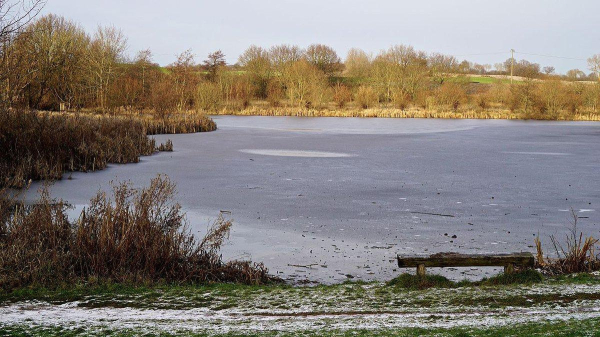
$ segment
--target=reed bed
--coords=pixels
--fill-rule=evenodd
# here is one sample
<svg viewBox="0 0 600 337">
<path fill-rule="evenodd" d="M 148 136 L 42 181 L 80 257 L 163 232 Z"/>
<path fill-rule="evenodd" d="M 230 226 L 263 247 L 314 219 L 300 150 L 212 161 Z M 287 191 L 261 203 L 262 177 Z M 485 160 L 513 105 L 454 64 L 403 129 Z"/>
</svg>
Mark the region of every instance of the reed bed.
<svg viewBox="0 0 600 337">
<path fill-rule="evenodd" d="M 146 117 L 93 115 L 89 114 L 65 114 L 9 110 L 1 110 L 0 115 L 0 147 L 4 152 L 0 159 L 0 186 L 22 188 L 31 180 L 58 180 L 68 171 L 92 171 L 104 169 L 109 163 L 121 164 L 138 162 L 140 156 L 150 155 L 156 151 L 173 151 L 173 145 L 170 141 L 157 147 L 154 140 L 148 134 L 212 131 L 217 127 L 212 120 L 202 115 L 187 115 L 158 120 Z"/>
<path fill-rule="evenodd" d="M 453 119 L 504 119 L 508 120 L 523 119 L 536 119 L 543 120 L 550 119 L 543 115 L 529 115 L 504 109 L 484 110 L 468 109 L 456 111 L 438 110 L 426 110 L 414 108 L 402 110 L 395 108 L 382 108 L 354 109 L 350 108 L 342 109 L 311 109 L 287 107 L 279 107 L 273 108 L 252 106 L 242 110 L 221 109 L 214 114 L 223 115 L 258 116 L 284 116 L 307 117 L 349 117 L 372 118 L 430 118 Z M 600 121 L 600 114 L 588 113 L 584 113 L 570 114 L 565 112 L 552 120 L 589 121 Z"/>
<path fill-rule="evenodd" d="M 600 260 L 596 252 L 596 246 L 600 240 L 590 237 L 584 237 L 582 233 L 577 231 L 578 215 L 572 210 L 572 226 L 563 245 L 554 235 L 550 236 L 555 254 L 555 258 L 545 257 L 539 236 L 535 240 L 537 251 L 536 262 L 537 266 L 544 274 L 551 275 L 556 275 L 569 274 L 583 272 L 590 272 L 600 270 Z"/>
<path fill-rule="evenodd" d="M 220 282 L 229 282 L 247 284 L 261 284 L 277 281 L 263 265 L 244 261 L 224 262 L 220 254 L 220 247 L 228 236 L 232 223 L 220 217 L 214 222 L 203 239 L 199 240 L 190 234 L 187 222 L 179 204 L 174 202 L 175 186 L 166 176 L 157 176 L 147 188 L 135 189 L 128 183 L 114 184 L 112 198 L 100 191 L 74 222 L 69 219 L 66 212 L 68 207 L 63 201 L 51 199 L 47 190 L 43 190 L 37 203 L 28 207 L 4 191 L 0 191 L 0 289 L 7 290 L 31 286 L 48 287 L 58 287 L 72 284 L 107 283 L 142 284 L 175 283 L 185 284 Z"/>
</svg>

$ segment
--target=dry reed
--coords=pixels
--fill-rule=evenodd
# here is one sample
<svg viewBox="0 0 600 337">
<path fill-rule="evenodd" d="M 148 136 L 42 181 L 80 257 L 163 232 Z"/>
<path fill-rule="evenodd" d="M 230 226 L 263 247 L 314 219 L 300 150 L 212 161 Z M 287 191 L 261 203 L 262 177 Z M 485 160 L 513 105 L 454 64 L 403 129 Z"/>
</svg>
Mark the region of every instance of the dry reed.
<svg viewBox="0 0 600 337">
<path fill-rule="evenodd" d="M 223 262 L 219 250 L 229 233 L 231 222 L 219 217 L 202 240 L 198 241 L 190 232 L 180 205 L 173 201 L 175 186 L 167 177 L 157 176 L 146 189 L 134 189 L 128 183 L 115 184 L 111 198 L 105 193 L 99 192 L 82 212 L 76 221 L 70 221 L 67 215 L 67 205 L 61 201 L 51 199 L 46 188 L 42 191 L 39 201 L 34 205 L 26 206 L 12 198 L 4 191 L 0 198 L 0 289 L 12 289 L 28 286 L 56 287 L 69 284 L 103 282 L 134 284 L 232 282 L 250 284 L 258 284 L 274 281 L 263 265 L 244 261 Z"/>
<path fill-rule="evenodd" d="M 514 112 L 507 109 L 491 108 L 485 110 L 466 107 L 457 111 L 437 110 L 426 110 L 415 107 L 407 109 L 402 109 L 387 107 L 361 109 L 357 108 L 339 108 L 311 109 L 288 107 L 276 107 L 252 106 L 242 110 L 235 110 L 223 109 L 212 113 L 220 115 L 263 116 L 284 116 L 307 117 L 358 117 L 365 118 L 369 117 L 376 118 L 431 118 L 454 119 L 548 119 L 543 115 L 525 115 L 524 113 Z M 600 121 L 600 114 L 590 113 L 578 113 L 574 114 L 566 113 L 562 113 L 552 119 L 561 120 L 586 121 Z"/>
<path fill-rule="evenodd" d="M 572 209 L 572 227 L 567 235 L 565 245 L 561 244 L 553 234 L 550 238 L 555 251 L 556 257 L 552 258 L 544 256 L 541 242 L 537 236 L 535 242 L 537 250 L 536 263 L 543 273 L 550 275 L 555 275 L 594 271 L 600 269 L 600 260 L 595 252 L 596 244 L 600 241 L 591 237 L 583 237 L 583 233 L 578 233 L 577 228 L 578 216 Z"/>
<path fill-rule="evenodd" d="M 157 147 L 154 140 L 148 137 L 149 134 L 166 133 L 181 133 L 211 131 L 216 128 L 214 122 L 203 115 L 174 115 L 167 119 L 156 120 L 148 117 L 122 116 L 111 116 L 84 114 L 63 114 L 8 110 L 0 110 L 0 148 L 4 150 L 0 160 L 0 186 L 22 188 L 29 180 L 60 179 L 65 171 L 92 171 L 104 169 L 109 163 L 121 164 L 138 162 L 141 155 L 149 155 L 158 150 L 172 151 L 172 145 L 170 141 Z"/>
</svg>

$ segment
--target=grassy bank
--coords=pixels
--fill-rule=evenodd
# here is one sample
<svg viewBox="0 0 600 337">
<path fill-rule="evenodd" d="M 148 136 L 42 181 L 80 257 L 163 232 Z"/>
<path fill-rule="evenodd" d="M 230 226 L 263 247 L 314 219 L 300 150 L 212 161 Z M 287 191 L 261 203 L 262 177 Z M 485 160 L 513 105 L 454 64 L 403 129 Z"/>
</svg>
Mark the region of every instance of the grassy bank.
<svg viewBox="0 0 600 337">
<path fill-rule="evenodd" d="M 309 336 L 314 337 L 327 337 L 331 336 L 348 337 L 352 336 L 367 337 L 404 337 L 425 336 L 448 337 L 471 337 L 530 336 L 535 337 L 539 336 L 590 337 L 600 336 L 598 329 L 600 325 L 600 319 L 590 319 L 586 320 L 574 320 L 542 323 L 524 324 L 513 326 L 482 328 L 466 328 L 434 329 L 414 328 L 370 330 L 366 329 L 344 330 L 277 332 L 277 331 L 241 332 L 220 333 L 202 332 L 186 332 L 182 331 L 174 332 L 146 333 L 145 336 L 187 336 L 202 337 L 206 336 L 223 337 L 252 337 L 256 336 L 275 337 Z M 83 328 L 78 329 L 54 327 L 40 327 L 32 328 L 24 326 L 14 326 L 0 327 L 0 335 L 18 337 L 33 336 L 58 336 L 65 337 L 85 335 L 90 336 L 120 336 L 124 337 L 139 336 L 139 331 L 134 329 L 127 329 L 119 330 L 105 329 L 95 332 L 90 332 Z"/>
<path fill-rule="evenodd" d="M 26 186 L 28 181 L 45 179 L 52 180 L 61 179 L 64 173 L 70 171 L 92 171 L 104 169 L 110 163 L 124 164 L 138 162 L 140 156 L 150 155 L 158 150 L 172 150 L 172 143 L 157 147 L 154 140 L 147 135 L 162 133 L 180 133 L 210 131 L 216 129 L 215 123 L 204 115 L 175 115 L 171 117 L 157 120 L 146 116 L 108 116 L 100 115 L 43 113 L 31 111 L 19 111 L 3 109 L 0 112 L 0 147 L 3 153 L 0 159 L 0 187 L 13 187 L 20 188 Z"/>
<path fill-rule="evenodd" d="M 593 336 L 600 321 L 600 277 L 596 274 L 580 274 L 575 276 L 547 278 L 537 282 L 519 282 L 507 285 L 463 283 L 459 286 L 450 288 L 440 285 L 428 289 L 416 290 L 389 283 L 351 283 L 310 287 L 296 287 L 285 285 L 255 286 L 224 284 L 176 286 L 132 287 L 118 285 L 80 286 L 51 290 L 36 288 L 18 290 L 0 295 L 0 332 L 7 334 L 64 335 L 179 335 L 202 336 L 207 335 L 230 336 L 327 336 L 331 335 L 392 336 L 432 335 L 439 336 L 475 336 L 538 335 Z"/>
</svg>

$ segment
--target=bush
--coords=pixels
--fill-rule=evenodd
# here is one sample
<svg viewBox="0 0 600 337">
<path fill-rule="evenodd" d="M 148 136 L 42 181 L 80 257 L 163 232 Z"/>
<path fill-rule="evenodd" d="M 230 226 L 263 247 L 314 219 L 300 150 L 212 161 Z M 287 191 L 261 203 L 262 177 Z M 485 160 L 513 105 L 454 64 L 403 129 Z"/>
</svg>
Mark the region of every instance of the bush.
<svg viewBox="0 0 600 337">
<path fill-rule="evenodd" d="M 538 91 L 537 94 L 540 100 L 541 113 L 546 115 L 550 119 L 557 119 L 561 110 L 566 106 L 568 99 L 565 86 L 561 81 L 553 80 L 545 80 L 537 87 Z"/>
<path fill-rule="evenodd" d="M 231 222 L 219 217 L 202 240 L 198 241 L 190 233 L 180 206 L 172 200 L 176 187 L 167 178 L 160 176 L 152 180 L 149 187 L 137 190 L 125 183 L 114 186 L 112 199 L 101 191 L 90 201 L 90 205 L 82 211 L 77 221 L 71 222 L 66 215 L 67 205 L 61 201 L 50 199 L 48 191 L 43 191 L 37 205 L 26 207 L 10 198 L 4 192 L 0 196 L 0 204 L 9 206 L 11 211 L 0 215 L 0 289 L 8 290 L 28 286 L 54 287 L 83 282 L 131 283 L 135 284 L 228 282 L 259 284 L 274 280 L 263 265 L 237 261 L 223 262 L 219 251 L 231 228 Z"/>
<path fill-rule="evenodd" d="M 379 103 L 379 98 L 376 92 L 369 86 L 360 86 L 357 91 L 355 95 L 355 100 L 359 106 L 364 109 L 371 108 L 375 106 Z"/>
<path fill-rule="evenodd" d="M 398 108 L 402 110 L 405 110 L 409 105 L 411 100 L 409 95 L 405 93 L 405 92 L 401 90 L 397 90 L 397 91 L 393 93 L 392 98 L 394 105 Z"/>
<path fill-rule="evenodd" d="M 446 82 L 439 87 L 435 92 L 438 103 L 445 107 L 449 108 L 456 112 L 460 105 L 464 104 L 467 100 L 466 92 L 464 88 L 461 84 L 450 82 Z"/>
<path fill-rule="evenodd" d="M 276 107 L 280 106 L 281 102 L 281 101 L 284 97 L 284 89 L 281 82 L 278 80 L 273 79 L 268 82 L 267 89 L 267 99 L 269 103 L 272 107 Z"/>
<path fill-rule="evenodd" d="M 333 100 L 339 108 L 343 108 L 347 103 L 351 102 L 352 98 L 352 94 L 350 89 L 345 85 L 340 83 L 338 83 L 334 86 L 333 91 Z"/>
<path fill-rule="evenodd" d="M 221 105 L 223 100 L 219 84 L 210 82 L 203 82 L 198 85 L 196 103 L 197 108 L 201 110 L 208 111 L 215 111 L 219 109 Z"/>
<path fill-rule="evenodd" d="M 167 76 L 163 76 L 153 84 L 149 95 L 150 103 L 156 117 L 161 119 L 165 119 L 178 109 L 179 98 L 172 82 Z"/>
</svg>

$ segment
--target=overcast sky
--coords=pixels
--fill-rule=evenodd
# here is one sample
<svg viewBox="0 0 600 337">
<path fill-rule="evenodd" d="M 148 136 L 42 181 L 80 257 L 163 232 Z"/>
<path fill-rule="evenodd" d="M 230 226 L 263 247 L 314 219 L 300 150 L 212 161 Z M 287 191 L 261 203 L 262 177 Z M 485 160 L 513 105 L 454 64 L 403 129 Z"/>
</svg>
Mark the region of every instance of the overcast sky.
<svg viewBox="0 0 600 337">
<path fill-rule="evenodd" d="M 494 64 L 510 58 L 510 48 L 517 50 L 516 59 L 524 58 L 544 65 L 554 65 L 560 73 L 576 67 L 588 73 L 586 58 L 600 52 L 600 0 L 424 0 L 418 1 L 380 0 L 256 0 L 250 1 L 216 0 L 212 1 L 190 0 L 150 1 L 144 0 L 48 0 L 44 12 L 62 15 L 79 23 L 91 33 L 99 25 L 113 25 L 123 30 L 129 41 L 128 53 L 133 55 L 139 50 L 149 48 L 153 51 L 155 61 L 163 65 L 173 62 L 176 54 L 191 48 L 199 62 L 210 52 L 220 49 L 226 54 L 229 63 L 235 63 L 240 53 L 251 44 L 267 47 L 277 44 L 295 44 L 304 47 L 312 43 L 322 43 L 332 46 L 343 59 L 350 48 L 357 47 L 375 53 L 396 44 L 408 44 L 427 52 L 441 52 L 480 63 Z M 556 58 L 519 54 L 519 52 L 564 57 Z"/>
</svg>

